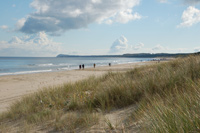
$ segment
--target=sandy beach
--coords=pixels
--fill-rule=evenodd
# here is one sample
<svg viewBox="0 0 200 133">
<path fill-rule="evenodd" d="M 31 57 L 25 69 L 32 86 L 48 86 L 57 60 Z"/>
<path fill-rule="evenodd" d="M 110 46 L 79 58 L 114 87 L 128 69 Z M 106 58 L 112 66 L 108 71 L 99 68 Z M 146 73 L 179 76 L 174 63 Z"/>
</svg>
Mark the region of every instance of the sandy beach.
<svg viewBox="0 0 200 133">
<path fill-rule="evenodd" d="M 72 83 L 89 77 L 90 76 L 100 76 L 108 72 L 109 71 L 116 72 L 121 72 L 129 70 L 144 65 L 152 64 L 152 62 L 140 62 L 138 63 L 123 64 L 117 65 L 112 65 L 111 67 L 107 66 L 98 67 L 94 68 L 87 68 L 83 70 L 59 71 L 57 72 L 35 73 L 33 74 L 15 75 L 3 76 L 0 77 L 0 112 L 6 111 L 9 107 L 14 101 L 18 100 L 24 96 L 35 92 L 39 90 L 40 89 L 47 87 L 53 87 L 61 85 L 67 83 L 71 82 Z"/>
</svg>

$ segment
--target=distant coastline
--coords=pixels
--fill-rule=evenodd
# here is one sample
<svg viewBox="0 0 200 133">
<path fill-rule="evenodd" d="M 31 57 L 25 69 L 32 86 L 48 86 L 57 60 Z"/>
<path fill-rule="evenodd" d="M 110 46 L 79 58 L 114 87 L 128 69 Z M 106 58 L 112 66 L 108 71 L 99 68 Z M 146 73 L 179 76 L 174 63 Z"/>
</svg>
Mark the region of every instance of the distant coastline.
<svg viewBox="0 0 200 133">
<path fill-rule="evenodd" d="M 124 57 L 139 58 L 151 58 L 166 57 L 177 57 L 191 55 L 196 54 L 200 54 L 198 53 L 158 53 L 154 54 L 148 53 L 140 53 L 136 54 L 131 54 L 115 55 L 74 55 L 60 54 L 55 57 Z"/>
</svg>

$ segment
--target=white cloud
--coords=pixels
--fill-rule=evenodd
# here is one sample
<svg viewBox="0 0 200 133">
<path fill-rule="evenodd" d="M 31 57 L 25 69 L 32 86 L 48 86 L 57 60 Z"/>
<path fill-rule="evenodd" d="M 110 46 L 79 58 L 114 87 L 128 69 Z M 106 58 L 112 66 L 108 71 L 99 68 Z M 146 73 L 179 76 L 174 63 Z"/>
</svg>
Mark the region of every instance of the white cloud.
<svg viewBox="0 0 200 133">
<path fill-rule="evenodd" d="M 132 12 L 132 8 L 139 4 L 141 0 L 83 0 L 53 0 L 50 1 L 46 0 L 34 0 L 30 5 L 37 10 L 35 12 L 30 14 L 25 20 L 23 19 L 16 25 L 20 25 L 22 27 L 19 30 L 25 33 L 36 33 L 42 31 L 47 32 L 51 34 L 59 34 L 68 30 L 75 29 L 85 28 L 90 24 L 95 22 L 100 23 L 105 23 L 112 24 L 113 22 L 126 23 L 132 20 L 139 19 L 141 18 L 141 15 Z"/>
<path fill-rule="evenodd" d="M 143 17 L 137 13 L 133 14 L 132 15 L 132 10 L 131 9 L 127 9 L 127 10 L 119 12 L 115 17 L 115 21 L 121 23 L 126 23 L 130 21 L 131 20 L 141 19 Z"/>
<path fill-rule="evenodd" d="M 200 47 L 196 47 L 195 49 L 194 47 L 194 52 L 200 52 Z"/>
<path fill-rule="evenodd" d="M 108 24 L 112 24 L 114 22 L 110 19 L 108 20 L 106 20 L 105 23 Z"/>
<path fill-rule="evenodd" d="M 191 5 L 191 4 L 195 4 L 193 5 L 200 3 L 200 0 L 184 0 L 184 2 Z"/>
<path fill-rule="evenodd" d="M 16 7 L 15 3 L 14 5 L 13 3 L 12 7 Z"/>
<path fill-rule="evenodd" d="M 118 54 L 133 53 L 178 53 L 193 52 L 193 51 L 197 52 L 199 51 L 200 53 L 200 47 L 197 47 L 193 49 L 185 48 L 169 48 L 165 46 L 159 44 L 154 46 L 155 47 L 148 47 L 142 43 L 140 43 L 136 45 L 130 45 L 128 44 L 128 40 L 123 36 L 120 37 L 122 38 L 115 40 L 117 41 L 113 42 L 112 46 L 111 46 L 109 54 L 110 53 Z"/>
<path fill-rule="evenodd" d="M 3 25 L 1 26 L 0 27 L 0 28 L 4 30 L 8 29 L 8 26 L 7 25 Z"/>
<path fill-rule="evenodd" d="M 161 52 L 165 52 L 170 50 L 169 49 L 159 44 L 154 47 L 152 49 L 153 52 L 159 52 L 157 53 Z"/>
<path fill-rule="evenodd" d="M 182 16 L 182 20 L 183 22 L 179 25 L 176 27 L 189 27 L 200 22 L 200 10 L 192 6 L 190 6 L 183 12 Z"/>
<path fill-rule="evenodd" d="M 161 3 L 167 3 L 169 1 L 167 0 L 157 0 Z"/>
<path fill-rule="evenodd" d="M 99 0 L 92 0 L 92 3 L 101 3 L 103 1 Z"/>
<path fill-rule="evenodd" d="M 149 52 L 154 53 L 183 53 L 191 51 L 190 49 L 186 48 L 170 48 L 163 46 L 159 44 L 154 47 L 150 49 L 149 48 Z"/>
<path fill-rule="evenodd" d="M 180 48 L 176 50 L 177 52 L 182 53 L 187 52 L 188 49 L 184 48 Z"/>
<path fill-rule="evenodd" d="M 38 56 L 55 56 L 58 54 L 63 52 L 63 51 L 60 46 L 60 43 L 53 42 L 53 41 L 48 39 L 47 35 L 43 32 L 41 32 L 35 35 L 19 37 L 14 37 L 9 41 L 1 41 L 0 44 L 0 56 Z"/>
<path fill-rule="evenodd" d="M 108 53 L 122 54 L 123 53 L 128 49 L 129 45 L 128 44 L 127 45 L 128 41 L 124 36 L 121 36 L 120 38 L 114 41 L 110 49 L 110 52 Z"/>
<path fill-rule="evenodd" d="M 16 28 L 16 30 L 20 30 L 24 25 L 25 21 L 26 23 L 26 18 L 21 18 L 23 19 L 18 20 L 15 26 Z"/>
<path fill-rule="evenodd" d="M 144 44 L 142 43 L 137 44 L 139 45 L 133 46 L 133 50 L 138 50 L 144 47 Z"/>
</svg>

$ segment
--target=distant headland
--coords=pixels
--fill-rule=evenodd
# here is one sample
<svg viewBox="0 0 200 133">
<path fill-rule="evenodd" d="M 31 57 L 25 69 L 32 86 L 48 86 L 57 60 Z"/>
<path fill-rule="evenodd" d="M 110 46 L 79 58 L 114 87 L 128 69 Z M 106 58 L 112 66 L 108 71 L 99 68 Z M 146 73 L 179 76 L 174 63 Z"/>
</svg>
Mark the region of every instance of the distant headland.
<svg viewBox="0 0 200 133">
<path fill-rule="evenodd" d="M 74 55 L 60 54 L 55 57 L 125 57 L 140 58 L 151 58 L 166 57 L 177 57 L 191 55 L 196 54 L 200 54 L 200 52 L 196 53 L 154 53 L 156 54 L 148 53 L 143 53 L 131 54 L 115 55 Z"/>
</svg>

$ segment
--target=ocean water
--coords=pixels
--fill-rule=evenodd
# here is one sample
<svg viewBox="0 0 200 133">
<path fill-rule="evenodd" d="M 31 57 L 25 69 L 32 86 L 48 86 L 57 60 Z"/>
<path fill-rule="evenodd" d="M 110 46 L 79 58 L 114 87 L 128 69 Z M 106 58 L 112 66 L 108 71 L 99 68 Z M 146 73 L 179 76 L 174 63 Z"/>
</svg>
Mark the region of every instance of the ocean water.
<svg viewBox="0 0 200 133">
<path fill-rule="evenodd" d="M 148 61 L 152 59 L 150 58 L 120 58 L 114 57 L 116 58 L 106 57 L 64 57 L 60 58 L 56 57 L 0 57 L 0 76 L 9 75 L 25 74 L 34 73 L 44 72 L 59 71 L 68 70 L 79 69 L 79 64 L 84 64 L 86 68 L 93 67 L 94 62 L 98 68 L 98 66 L 107 66 L 109 62 L 113 65 L 117 64 L 136 63 L 134 62 Z"/>
</svg>

